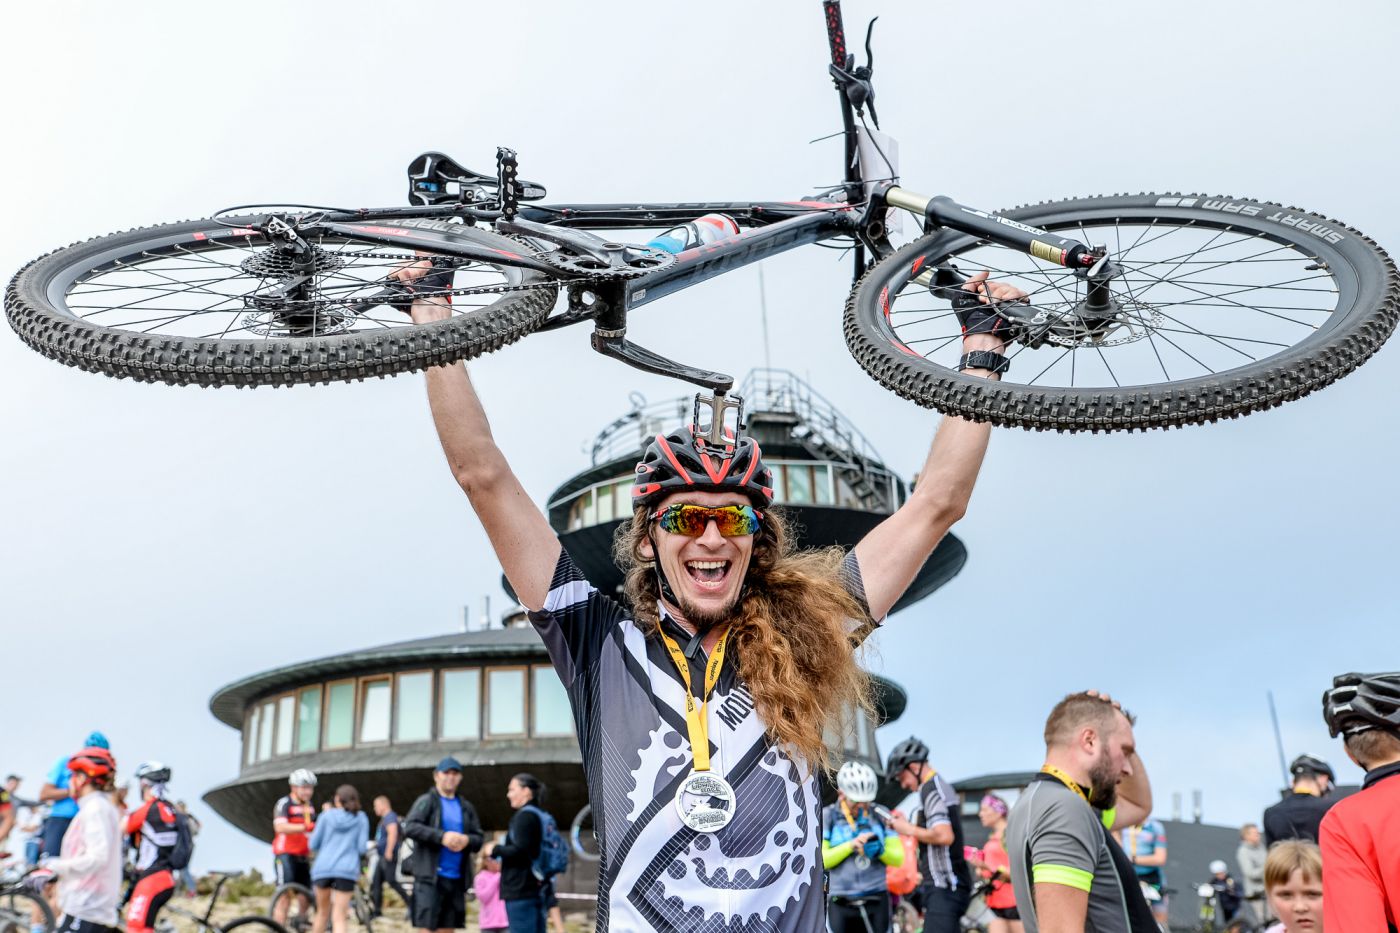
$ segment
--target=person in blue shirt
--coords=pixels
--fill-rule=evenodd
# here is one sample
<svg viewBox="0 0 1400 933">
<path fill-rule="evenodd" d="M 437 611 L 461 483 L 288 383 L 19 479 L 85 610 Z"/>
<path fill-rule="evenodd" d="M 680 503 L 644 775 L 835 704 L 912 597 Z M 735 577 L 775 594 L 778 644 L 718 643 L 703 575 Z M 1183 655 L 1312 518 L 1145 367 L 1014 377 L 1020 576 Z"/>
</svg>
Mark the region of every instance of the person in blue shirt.
<svg viewBox="0 0 1400 933">
<path fill-rule="evenodd" d="M 471 854 L 481 848 L 483 832 L 474 806 L 457 792 L 462 778 L 462 766 L 454 757 L 442 758 L 433 774 L 434 787 L 415 801 L 403 821 L 404 834 L 416 844 L 404 864 L 415 879 L 409 914 L 412 925 L 422 931 L 445 931 L 464 928 L 466 921 L 465 893 L 471 886 Z"/>
<path fill-rule="evenodd" d="M 312 933 L 324 933 L 328 915 L 334 933 L 345 933 L 352 894 L 361 869 L 361 857 L 367 846 L 369 835 L 368 818 L 361 808 L 359 793 L 351 784 L 340 785 L 315 826 L 308 844 L 315 855 L 311 868 L 311 876 L 317 900 Z"/>
<path fill-rule="evenodd" d="M 78 811 L 78 804 L 73 798 L 69 787 L 70 773 L 68 766 L 69 756 L 65 755 L 59 759 L 46 775 L 45 782 L 40 789 L 40 802 L 51 804 L 49 815 L 44 821 L 40 830 L 41 843 L 40 854 L 56 857 L 60 854 L 63 836 Z M 110 750 L 109 741 L 102 732 L 92 731 L 80 747 Z"/>
<path fill-rule="evenodd" d="M 871 805 L 878 791 L 878 780 L 872 767 L 857 761 L 847 761 L 837 773 L 838 801 L 822 811 L 822 852 L 824 867 L 828 870 L 829 926 L 833 933 L 886 933 L 890 930 L 890 901 L 886 879 L 886 867 L 903 864 L 904 850 L 898 834 L 884 825 L 876 816 Z"/>
<path fill-rule="evenodd" d="M 1163 869 L 1167 861 L 1168 854 L 1166 832 L 1160 821 L 1154 818 L 1147 818 L 1142 824 L 1122 830 L 1120 840 L 1124 851 L 1132 862 L 1138 880 L 1157 891 L 1162 897 L 1150 904 L 1155 919 L 1165 928 L 1168 920 L 1168 897 L 1163 892 L 1165 881 Z"/>
<path fill-rule="evenodd" d="M 386 883 L 397 893 L 407 906 L 410 902 L 410 897 L 398 878 L 399 849 L 403 836 L 399 819 L 388 797 L 381 794 L 374 799 L 373 804 L 375 813 L 379 820 L 375 836 L 377 858 L 373 868 L 370 885 L 370 896 L 373 913 L 376 917 L 382 916 L 383 888 Z"/>
</svg>

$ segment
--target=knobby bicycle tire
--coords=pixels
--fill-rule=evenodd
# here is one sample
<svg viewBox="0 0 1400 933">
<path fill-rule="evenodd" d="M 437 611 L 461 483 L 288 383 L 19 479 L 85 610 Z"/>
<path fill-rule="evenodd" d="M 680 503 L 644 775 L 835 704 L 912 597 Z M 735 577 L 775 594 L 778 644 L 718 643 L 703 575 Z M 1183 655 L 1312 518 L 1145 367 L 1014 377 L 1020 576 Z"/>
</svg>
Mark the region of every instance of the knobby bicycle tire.
<svg viewBox="0 0 1400 933">
<path fill-rule="evenodd" d="M 314 892 L 307 886 L 294 882 L 288 882 L 277 887 L 269 900 L 266 917 L 257 919 L 269 919 L 274 918 L 278 901 L 288 897 L 289 903 L 285 928 L 292 933 L 300 933 L 305 930 L 309 930 L 316 910 L 316 901 Z M 306 898 L 307 905 L 304 911 L 296 914 L 294 919 L 293 912 L 296 908 L 296 903 L 289 900 L 297 895 Z"/>
<path fill-rule="evenodd" d="M 235 929 L 250 927 L 258 927 L 274 933 L 291 933 L 288 929 L 269 917 L 257 915 L 250 915 L 235 919 L 221 926 L 214 928 L 222 933 L 233 933 Z"/>
<path fill-rule="evenodd" d="M 1124 219 L 1139 227 L 1229 231 L 1316 257 L 1333 281 L 1339 304 L 1312 334 L 1283 350 L 1248 364 L 1193 377 L 1121 386 L 1065 387 L 990 381 L 958 373 L 954 366 L 937 365 L 901 341 L 892 322 L 890 305 L 922 266 L 930 266 L 986 244 L 969 235 L 946 229 L 919 238 L 871 266 L 851 291 L 845 308 L 844 327 L 848 348 L 863 368 L 882 385 L 917 404 L 974 420 L 1038 430 L 1081 431 L 1142 430 L 1216 421 L 1274 407 L 1333 383 L 1365 362 L 1392 333 L 1400 316 L 1400 280 L 1393 262 L 1373 241 L 1339 221 L 1269 202 L 1178 194 L 1105 196 L 1045 202 L 1004 212 L 1002 216 L 1025 224 L 1067 230 Z M 1248 303 L 1224 296 L 1208 295 L 1248 309 Z M 960 272 L 976 271 L 976 262 L 970 259 Z"/>
<path fill-rule="evenodd" d="M 54 933 L 57 924 L 52 908 L 44 898 L 26 890 L 11 888 L 0 894 L 0 914 L 8 915 L 0 925 L 0 933 L 11 933 L 4 928 L 14 923 L 14 933 L 29 933 L 32 927 L 33 910 L 37 909 L 43 921 L 45 933 Z"/>
<path fill-rule="evenodd" d="M 70 307 L 69 290 L 88 283 L 83 278 L 138 266 L 153 256 L 170 257 L 178 249 L 193 256 L 225 246 L 219 238 L 232 239 L 227 229 L 208 219 L 135 229 L 78 243 L 33 260 L 12 278 L 5 295 L 5 312 L 13 329 L 31 348 L 66 365 L 121 378 L 178 385 L 225 386 L 287 385 L 358 380 L 423 369 L 479 356 L 523 337 L 539 325 L 555 303 L 557 283 L 535 272 L 503 264 L 476 264 L 508 273 L 513 290 L 500 291 L 490 304 L 431 324 L 413 325 L 402 315 L 402 325 L 311 336 L 269 336 L 265 339 L 150 333 L 95 323 Z M 521 242 L 481 230 L 472 235 L 516 253 L 527 248 Z M 206 292 L 233 304 L 219 314 L 243 313 L 237 293 Z M 337 235 L 335 242 L 385 250 L 384 244 Z"/>
</svg>

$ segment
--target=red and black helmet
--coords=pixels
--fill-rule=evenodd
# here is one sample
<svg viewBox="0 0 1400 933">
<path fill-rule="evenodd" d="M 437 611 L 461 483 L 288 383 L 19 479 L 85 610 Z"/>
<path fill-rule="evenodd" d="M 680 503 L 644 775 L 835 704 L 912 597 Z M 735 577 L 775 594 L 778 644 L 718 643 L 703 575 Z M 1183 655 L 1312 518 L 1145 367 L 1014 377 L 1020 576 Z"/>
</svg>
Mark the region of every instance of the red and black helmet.
<svg viewBox="0 0 1400 933">
<path fill-rule="evenodd" d="M 681 428 L 667 435 L 656 434 L 636 466 L 632 496 L 634 506 L 652 506 L 670 494 L 681 491 L 738 492 L 745 493 L 756 507 L 767 508 L 773 501 L 772 474 L 762 461 L 759 445 L 750 437 L 742 437 L 735 443 L 732 431 L 727 433 L 725 444 L 716 446 L 691 428 Z"/>
<path fill-rule="evenodd" d="M 114 758 L 109 750 L 101 747 L 91 746 L 82 749 L 69 759 L 67 766 L 70 771 L 84 774 L 99 784 L 107 784 L 115 775 L 117 766 Z"/>
</svg>

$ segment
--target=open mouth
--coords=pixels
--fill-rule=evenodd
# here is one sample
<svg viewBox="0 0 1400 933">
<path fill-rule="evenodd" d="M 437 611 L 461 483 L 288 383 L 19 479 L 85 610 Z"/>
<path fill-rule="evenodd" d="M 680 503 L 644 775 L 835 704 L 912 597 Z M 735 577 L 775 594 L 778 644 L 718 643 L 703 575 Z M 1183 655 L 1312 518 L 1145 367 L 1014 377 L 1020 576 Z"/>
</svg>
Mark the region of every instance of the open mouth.
<svg viewBox="0 0 1400 933">
<path fill-rule="evenodd" d="M 724 586 L 730 567 L 730 562 L 722 560 L 691 560 L 685 562 L 685 568 L 692 581 L 700 588 L 706 590 L 717 590 Z"/>
</svg>

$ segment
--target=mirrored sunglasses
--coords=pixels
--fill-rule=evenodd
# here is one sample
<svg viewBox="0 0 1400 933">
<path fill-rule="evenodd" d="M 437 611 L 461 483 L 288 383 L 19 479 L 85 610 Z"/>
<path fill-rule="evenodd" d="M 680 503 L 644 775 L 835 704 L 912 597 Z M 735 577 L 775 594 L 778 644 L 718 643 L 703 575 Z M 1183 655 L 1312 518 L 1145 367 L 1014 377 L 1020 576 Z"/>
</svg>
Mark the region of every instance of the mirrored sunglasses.
<svg viewBox="0 0 1400 933">
<path fill-rule="evenodd" d="M 714 522 L 722 536 L 730 537 L 756 534 L 761 525 L 763 514 L 749 505 L 733 505 L 714 508 L 690 504 L 673 504 L 651 514 L 648 518 L 658 522 L 662 530 L 691 537 L 698 537 L 704 534 L 709 523 Z"/>
</svg>

